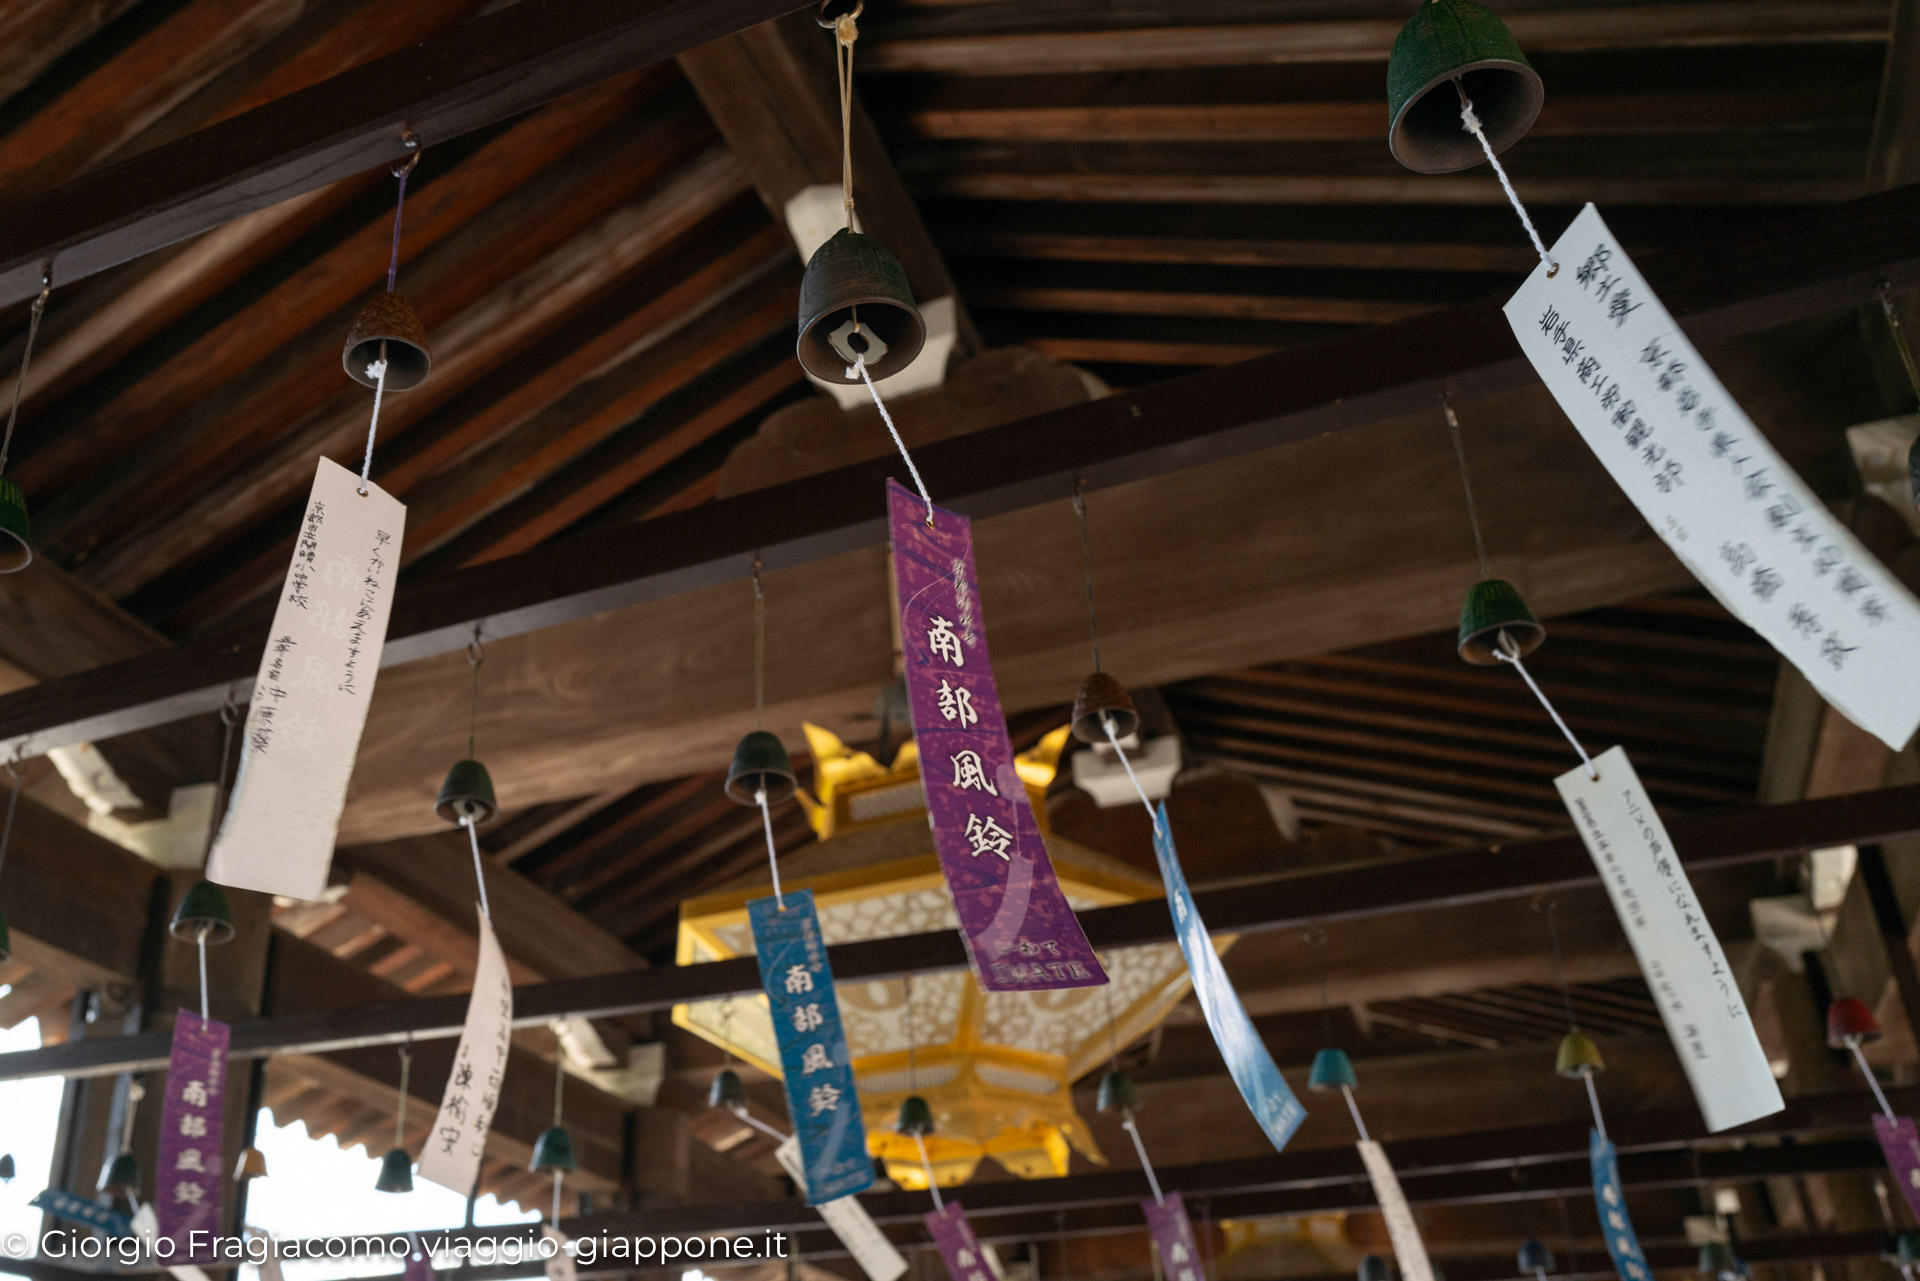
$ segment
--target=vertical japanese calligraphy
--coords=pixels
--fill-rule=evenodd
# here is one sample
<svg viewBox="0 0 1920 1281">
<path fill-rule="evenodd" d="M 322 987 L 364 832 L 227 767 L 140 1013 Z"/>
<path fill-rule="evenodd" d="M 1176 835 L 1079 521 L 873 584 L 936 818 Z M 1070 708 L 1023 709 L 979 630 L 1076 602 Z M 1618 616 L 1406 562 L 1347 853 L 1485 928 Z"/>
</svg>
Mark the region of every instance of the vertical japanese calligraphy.
<svg viewBox="0 0 1920 1281">
<path fill-rule="evenodd" d="M 1876 1113 L 1871 1120 L 1889 1167 L 1911 1211 L 1920 1219 L 1920 1137 L 1913 1120 L 1906 1118 L 1892 1118 Z"/>
<path fill-rule="evenodd" d="M 1433 1271 L 1415 1220 L 1390 1163 L 1379 1143 L 1371 1140 L 1361 1140 L 1356 1145 L 1366 1168 L 1391 1241 L 1403 1281 L 1433 1281 Z"/>
<path fill-rule="evenodd" d="M 747 906 L 759 966 L 779 1047 L 790 1114 L 803 1157 L 808 1204 L 815 1206 L 854 1194 L 872 1185 L 873 1170 L 849 1052 L 811 891 L 799 890 L 784 895 L 784 908 L 773 898 L 751 900 Z"/>
<path fill-rule="evenodd" d="M 1150 1233 L 1158 1252 L 1165 1281 L 1206 1281 L 1189 1220 L 1180 1193 L 1169 1190 L 1161 1203 L 1151 1199 L 1141 1202 Z"/>
<path fill-rule="evenodd" d="M 1539 267 L 1504 308 L 1511 326 L 1536 371 L 1610 474 L 1679 558 L 1724 605 L 1794 663 L 1825 698 L 1848 717 L 1899 751 L 1920 723 L 1920 681 L 1913 678 L 1914 655 L 1920 652 L 1920 604 L 1832 515 L 1783 460 L 1713 375 L 1589 204 L 1555 245 L 1553 258 L 1569 267 L 1551 278 Z"/>
<path fill-rule="evenodd" d="M 513 996 L 510 977 L 490 920 L 477 912 L 480 939 L 477 967 L 464 1026 L 437 1118 L 423 1148 L 418 1167 L 420 1176 L 465 1195 L 471 1191 L 479 1170 L 487 1133 L 498 1102 L 510 1046 Z"/>
<path fill-rule="evenodd" d="M 158 1234 L 175 1242 L 174 1258 L 184 1262 L 193 1259 L 188 1250 L 191 1232 L 200 1231 L 204 1242 L 224 1231 L 221 1213 L 224 1164 L 222 1125 L 229 1030 L 227 1025 L 202 1018 L 196 1013 L 182 1010 L 176 1017 L 161 1116 L 157 1166 L 152 1183 Z"/>
<path fill-rule="evenodd" d="M 1720 1131 L 1783 1109 L 1783 1100 L 1731 970 L 1666 831 L 1623 749 L 1617 746 L 1595 757 L 1597 781 L 1581 766 L 1557 778 L 1556 784 L 1606 887 L 1711 1131 Z"/>
<path fill-rule="evenodd" d="M 357 475 L 322 457 L 254 686 L 233 798 L 208 860 L 208 877 L 222 884 L 305 899 L 317 899 L 326 887 L 337 827 L 382 653 L 401 549 L 406 508 L 374 485 L 362 496 Z"/>
<path fill-rule="evenodd" d="M 947 1268 L 951 1281 L 997 1281 L 994 1271 L 985 1257 L 976 1235 L 958 1202 L 949 1199 L 942 1209 L 924 1215 L 924 1221 Z"/>
<path fill-rule="evenodd" d="M 1026 792 L 1015 766 L 989 658 L 968 519 L 937 506 L 934 526 L 925 521 L 926 506 L 896 482 L 889 481 L 888 495 L 906 683 L 935 844 L 977 981 L 987 991 L 1036 991 L 1101 985 L 1107 980 L 1056 879 Z"/>
<path fill-rule="evenodd" d="M 1237 1087 L 1275 1149 L 1282 1151 L 1305 1117 L 1304 1109 L 1280 1073 L 1240 1002 L 1197 911 L 1172 839 L 1170 822 L 1164 803 L 1158 807 L 1154 846 L 1179 944 L 1190 971 L 1195 996 Z"/>
<path fill-rule="evenodd" d="M 1647 1263 L 1628 1215 L 1614 1145 L 1595 1130 L 1590 1132 L 1590 1165 L 1598 1218 L 1609 1254 L 1621 1281 L 1652 1281 L 1653 1274 Z"/>
<path fill-rule="evenodd" d="M 818 1204 L 815 1208 L 871 1281 L 893 1281 L 907 1271 L 908 1263 L 874 1222 L 863 1205 L 854 1197 L 849 1196 Z M 803 1193 L 807 1185 L 803 1160 L 797 1138 L 789 1137 L 775 1151 L 776 1158 Z"/>
</svg>

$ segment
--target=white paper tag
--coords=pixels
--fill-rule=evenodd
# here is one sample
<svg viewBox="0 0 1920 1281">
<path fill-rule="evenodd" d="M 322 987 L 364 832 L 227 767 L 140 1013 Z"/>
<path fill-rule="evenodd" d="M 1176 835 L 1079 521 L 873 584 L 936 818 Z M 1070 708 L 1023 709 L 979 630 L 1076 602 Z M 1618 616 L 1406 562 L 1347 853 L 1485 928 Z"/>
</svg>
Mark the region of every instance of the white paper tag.
<svg viewBox="0 0 1920 1281">
<path fill-rule="evenodd" d="M 509 1053 L 512 1016 L 512 983 L 490 921 L 479 914 L 479 955 L 466 1020 L 438 1116 L 419 1159 L 419 1175 L 463 1195 L 471 1192 L 481 1164 L 485 1140 L 497 1103 Z"/>
<path fill-rule="evenodd" d="M 1361 1140 L 1356 1144 L 1365 1165 L 1397 1259 L 1402 1281 L 1433 1281 L 1432 1268 L 1416 1223 L 1389 1161 L 1380 1145 L 1372 1140 Z"/>
<path fill-rule="evenodd" d="M 1780 1111 L 1784 1103 L 1731 970 L 1664 827 L 1623 749 L 1616 746 L 1593 759 L 1600 778 L 1590 779 L 1584 765 L 1556 778 L 1557 787 L 1602 878 L 1698 1101 L 1708 1129 L 1716 1132 Z"/>
<path fill-rule="evenodd" d="M 544 1270 L 548 1281 L 576 1281 L 577 1266 L 571 1251 L 567 1248 L 570 1238 L 550 1223 L 542 1226 L 543 1240 L 552 1244 L 543 1248 L 543 1255 L 548 1249 L 553 1252 L 545 1259 Z"/>
<path fill-rule="evenodd" d="M 907 1262 L 875 1224 L 866 1210 L 855 1197 L 843 1197 L 814 1207 L 872 1281 L 893 1281 L 907 1270 Z M 797 1138 L 790 1137 L 776 1148 L 776 1157 L 804 1195 L 805 1188 L 804 1167 Z"/>
<path fill-rule="evenodd" d="M 360 496 L 358 475 L 322 457 L 254 687 L 232 799 L 206 865 L 209 878 L 224 885 L 312 900 L 326 888 L 338 824 L 380 663 L 400 559 L 406 507 L 374 485 Z"/>
<path fill-rule="evenodd" d="M 1539 265 L 1504 310 L 1522 348 L 1557 401 L 1616 482 L 1676 554 L 1725 607 L 1796 665 L 1829 702 L 1849 718 L 1899 751 L 1920 723 L 1920 604 L 1831 514 L 1781 458 L 1718 381 L 1639 274 L 1591 204 L 1553 246 L 1559 271 L 1551 280 Z"/>
</svg>

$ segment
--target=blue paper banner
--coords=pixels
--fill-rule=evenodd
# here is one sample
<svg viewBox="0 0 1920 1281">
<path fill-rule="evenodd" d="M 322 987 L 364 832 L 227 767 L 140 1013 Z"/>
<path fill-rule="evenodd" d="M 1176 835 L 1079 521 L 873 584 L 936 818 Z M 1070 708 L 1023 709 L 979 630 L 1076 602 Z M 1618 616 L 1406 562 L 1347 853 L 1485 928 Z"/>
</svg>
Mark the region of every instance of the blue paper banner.
<svg viewBox="0 0 1920 1281">
<path fill-rule="evenodd" d="M 28 1204 L 33 1208 L 40 1209 L 58 1218 L 105 1231 L 112 1236 L 133 1236 L 131 1222 L 127 1216 L 111 1208 L 62 1190 L 49 1188 L 36 1195 Z"/>
<path fill-rule="evenodd" d="M 1276 1150 L 1282 1150 L 1303 1121 L 1306 1112 L 1279 1071 L 1238 998 L 1200 918 L 1173 843 L 1165 803 L 1158 807 L 1154 845 L 1176 929 L 1176 935 L 1192 977 L 1194 992 L 1235 1084 Z"/>
<path fill-rule="evenodd" d="M 1622 1281 L 1650 1281 L 1651 1273 L 1628 1215 L 1614 1145 L 1595 1130 L 1590 1132 L 1590 1165 L 1598 1215 L 1609 1254 Z"/>
<path fill-rule="evenodd" d="M 747 905 L 758 961 L 779 1046 L 790 1115 L 804 1162 L 807 1204 L 816 1205 L 858 1193 L 873 1184 L 873 1168 L 829 964 L 810 890 L 785 893 L 783 907 L 774 897 L 750 901 Z"/>
</svg>

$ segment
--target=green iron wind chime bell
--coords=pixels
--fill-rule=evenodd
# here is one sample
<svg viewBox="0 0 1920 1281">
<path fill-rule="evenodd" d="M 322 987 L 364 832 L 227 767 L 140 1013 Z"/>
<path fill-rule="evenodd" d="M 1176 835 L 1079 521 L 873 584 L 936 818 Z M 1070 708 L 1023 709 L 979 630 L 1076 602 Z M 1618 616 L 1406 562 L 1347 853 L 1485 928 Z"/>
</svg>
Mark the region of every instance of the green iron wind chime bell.
<svg viewBox="0 0 1920 1281">
<path fill-rule="evenodd" d="M 435 814 L 445 822 L 474 831 L 491 821 L 499 811 L 496 796 L 488 769 L 476 757 L 477 716 L 480 672 L 484 654 L 476 627 L 474 640 L 468 644 L 467 652 L 472 676 L 468 746 L 466 758 L 456 761 L 450 768 L 435 802 Z"/>
<path fill-rule="evenodd" d="M 737 803 L 749 807 L 757 806 L 762 793 L 768 805 L 775 805 L 792 798 L 798 788 L 797 775 L 787 750 L 777 736 L 765 730 L 754 730 L 742 738 L 737 746 L 724 785 L 725 793 Z"/>
<path fill-rule="evenodd" d="M 1389 148 L 1403 166 L 1420 173 L 1448 173 L 1470 168 L 1486 157 L 1477 138 L 1462 125 L 1462 107 L 1470 99 L 1492 152 L 1497 155 L 1525 135 L 1537 117 L 1544 100 L 1544 86 L 1505 24 L 1490 10 L 1470 0 L 1432 0 L 1422 4 L 1397 36 L 1388 62 Z"/>
<path fill-rule="evenodd" d="M 17 1173 L 15 1160 L 11 1153 L 0 1154 L 0 1183 L 10 1183 Z"/>
<path fill-rule="evenodd" d="M 743 1081 L 737 1072 L 731 1068 L 723 1068 L 714 1078 L 711 1084 L 708 1097 L 708 1106 L 726 1111 L 740 1117 L 748 1110 L 748 1099 Z"/>
<path fill-rule="evenodd" d="M 1099 1113 L 1128 1112 L 1141 1108 L 1141 1101 L 1136 1086 L 1124 1070 L 1114 1067 L 1104 1074 L 1099 1084 L 1096 1105 Z"/>
<path fill-rule="evenodd" d="M 538 1135 L 529 1168 L 534 1172 L 552 1174 L 551 1222 L 557 1225 L 559 1221 L 564 1177 L 578 1171 L 579 1163 L 573 1137 L 564 1126 L 562 1109 L 565 1074 L 565 1048 L 560 1045 L 555 1062 L 555 1088 L 553 1124 Z"/>
<path fill-rule="evenodd" d="M 175 939 L 185 942 L 205 941 L 209 945 L 225 944 L 235 936 L 235 927 L 227 897 L 220 885 L 203 879 L 191 885 L 182 899 L 170 923 L 169 932 Z"/>
<path fill-rule="evenodd" d="M 1555 1257 L 1550 1247 L 1536 1237 L 1529 1236 L 1522 1244 L 1517 1252 L 1516 1261 L 1520 1276 L 1542 1278 L 1555 1267 Z"/>
<path fill-rule="evenodd" d="M 1545 629 L 1535 618 L 1516 589 L 1504 580 L 1489 578 L 1476 583 L 1469 589 L 1461 614 L 1458 636 L 1459 656 L 1471 665 L 1492 666 L 1500 661 L 1496 654 L 1506 645 L 1513 647 L 1507 651 L 1521 658 L 1531 655 L 1544 640 Z"/>
<path fill-rule="evenodd" d="M 131 1142 L 138 1106 L 145 1094 L 144 1086 L 137 1078 L 130 1076 L 126 1080 L 119 1150 L 104 1166 L 97 1188 L 103 1194 L 133 1203 L 138 1201 L 141 1179 L 140 1162 L 131 1149 Z"/>
<path fill-rule="evenodd" d="M 412 1169 L 413 1161 L 405 1146 L 405 1119 L 411 1061 L 410 1048 L 404 1045 L 400 1049 L 401 1070 L 397 1102 L 394 1146 L 382 1156 L 380 1170 L 375 1183 L 375 1190 L 384 1193 L 410 1193 L 413 1189 Z"/>
<path fill-rule="evenodd" d="M 1590 1037 L 1575 1027 L 1563 1037 L 1559 1045 L 1556 1058 L 1556 1071 L 1560 1076 L 1570 1079 L 1587 1078 L 1606 1069 L 1606 1064 L 1597 1046 Z"/>
<path fill-rule="evenodd" d="M 1362 1258 L 1357 1269 L 1357 1281 L 1390 1281 L 1390 1269 L 1387 1260 L 1379 1254 L 1368 1254 Z"/>
<path fill-rule="evenodd" d="M 1317 1052 L 1312 1062 L 1308 1084 L 1309 1089 L 1318 1092 L 1332 1092 L 1357 1089 L 1357 1077 L 1349 1057 L 1342 1049 L 1328 1047 Z"/>
</svg>

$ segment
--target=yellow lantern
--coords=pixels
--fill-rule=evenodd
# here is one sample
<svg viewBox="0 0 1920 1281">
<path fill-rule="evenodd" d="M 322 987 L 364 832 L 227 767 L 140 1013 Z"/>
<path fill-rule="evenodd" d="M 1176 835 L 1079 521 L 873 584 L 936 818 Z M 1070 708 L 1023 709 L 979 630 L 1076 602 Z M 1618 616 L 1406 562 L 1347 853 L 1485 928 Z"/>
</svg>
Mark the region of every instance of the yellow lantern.
<svg viewBox="0 0 1920 1281">
<path fill-rule="evenodd" d="M 839 982 L 836 987 L 872 1151 L 899 1187 L 923 1191 L 928 1179 L 913 1138 L 893 1131 L 903 1099 L 917 1093 L 931 1105 L 937 1129 L 925 1139 L 928 1161 L 942 1187 L 965 1182 L 985 1156 L 1025 1179 L 1064 1176 L 1073 1150 L 1105 1163 L 1071 1101 L 1072 1082 L 1105 1063 L 1113 1049 L 1150 1032 L 1189 991 L 1189 974 L 1176 944 L 1118 948 L 1103 957 L 1111 986 L 1036 993 L 984 993 L 966 970 L 900 980 Z M 818 798 L 800 794 L 820 841 L 781 859 L 782 887 L 812 889 L 827 944 L 958 928 L 928 827 L 916 749 L 907 743 L 889 767 L 808 725 Z M 1159 878 L 1054 835 L 1047 828 L 1044 799 L 1069 733 L 1064 725 L 1016 761 L 1065 896 L 1076 910 L 1162 897 Z M 756 876 L 682 905 L 677 960 L 683 966 L 748 955 L 754 950 L 744 903 L 770 893 L 764 877 Z M 677 1006 L 674 1022 L 777 1077 L 782 1070 L 764 996 L 753 998 Z"/>
</svg>

